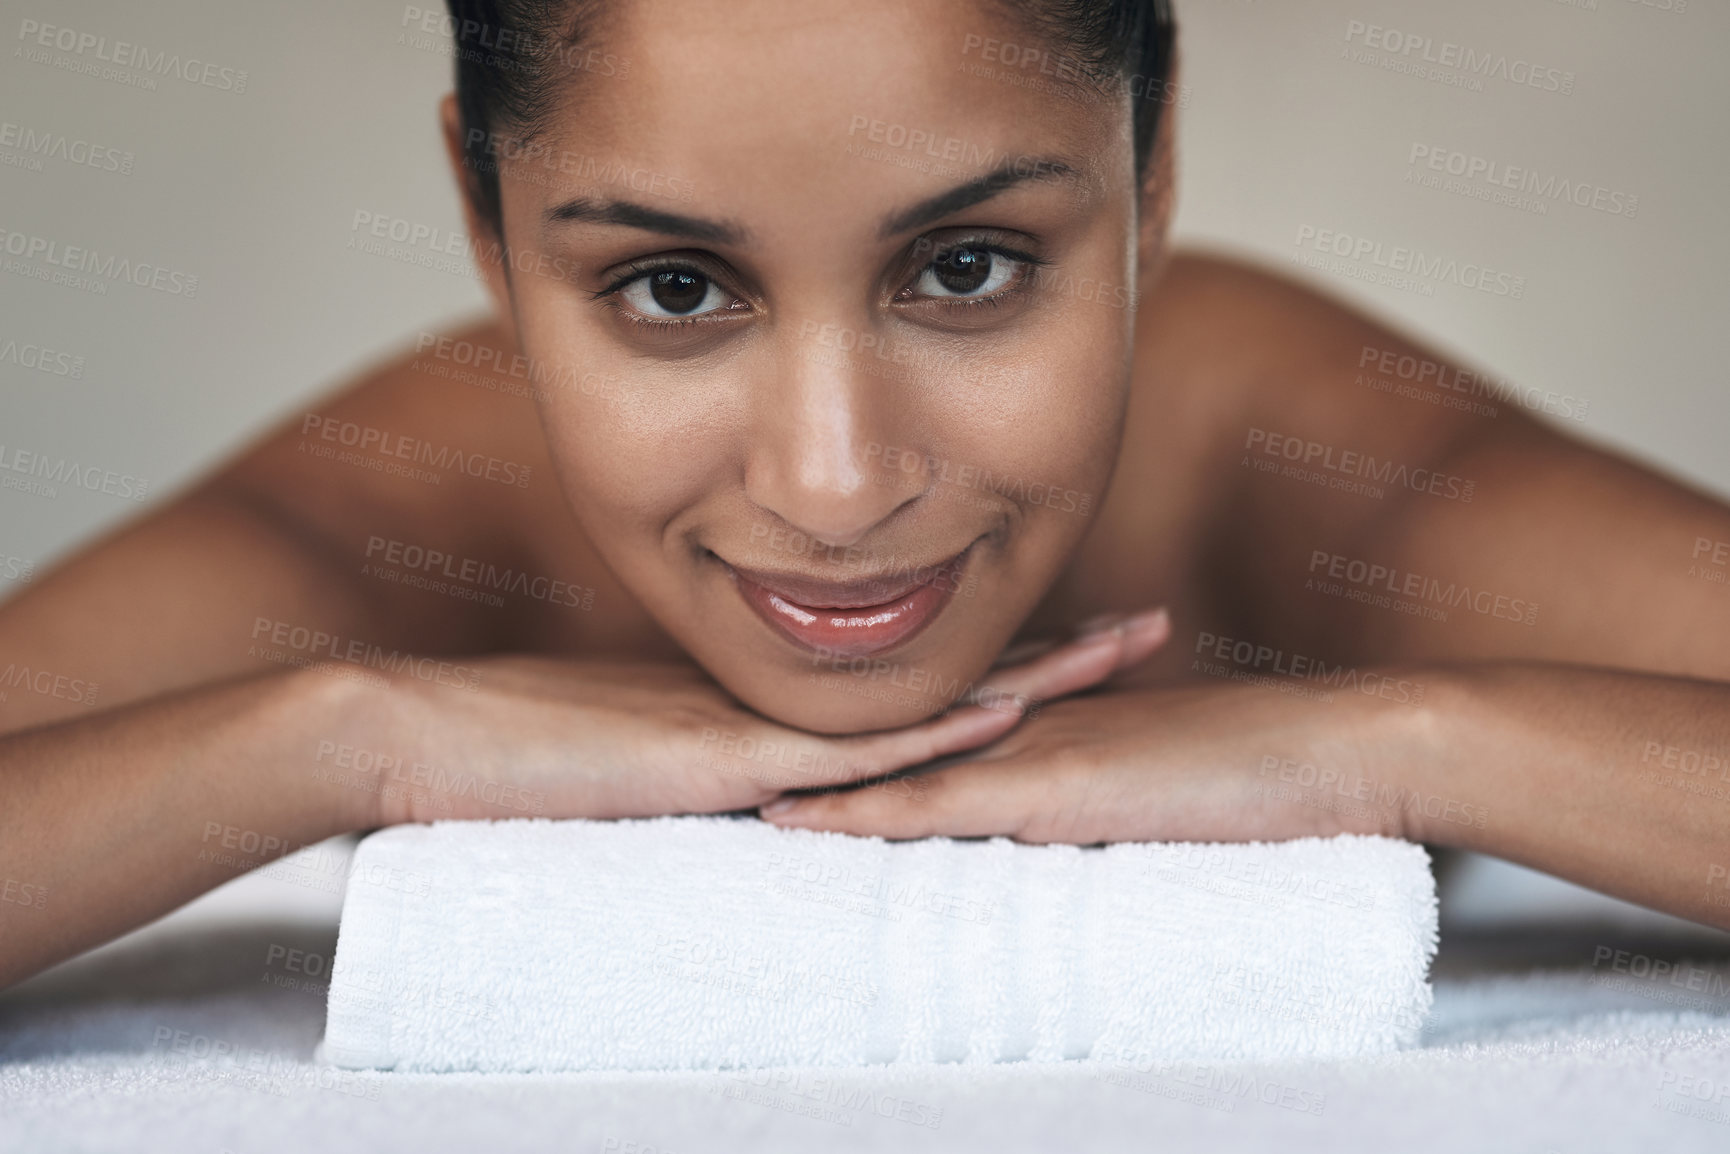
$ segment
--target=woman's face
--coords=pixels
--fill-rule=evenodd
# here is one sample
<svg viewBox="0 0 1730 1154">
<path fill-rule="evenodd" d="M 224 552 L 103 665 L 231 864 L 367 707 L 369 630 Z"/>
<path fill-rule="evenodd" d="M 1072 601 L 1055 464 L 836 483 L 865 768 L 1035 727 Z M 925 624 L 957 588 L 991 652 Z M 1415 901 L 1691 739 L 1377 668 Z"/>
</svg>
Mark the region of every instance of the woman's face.
<svg viewBox="0 0 1730 1154">
<path fill-rule="evenodd" d="M 1130 369 L 1137 217 L 1129 99 L 1061 90 L 1062 57 L 985 4 L 835 0 L 634 0 L 613 4 L 568 65 L 582 69 L 533 150 L 499 150 L 509 302 L 524 351 L 550 381 L 541 404 L 550 447 L 572 508 L 609 566 L 685 649 L 742 702 L 777 720 L 821 732 L 848 732 L 909 724 L 940 710 L 983 674 L 1063 568 L 1097 511 L 1116 460 Z"/>
</svg>

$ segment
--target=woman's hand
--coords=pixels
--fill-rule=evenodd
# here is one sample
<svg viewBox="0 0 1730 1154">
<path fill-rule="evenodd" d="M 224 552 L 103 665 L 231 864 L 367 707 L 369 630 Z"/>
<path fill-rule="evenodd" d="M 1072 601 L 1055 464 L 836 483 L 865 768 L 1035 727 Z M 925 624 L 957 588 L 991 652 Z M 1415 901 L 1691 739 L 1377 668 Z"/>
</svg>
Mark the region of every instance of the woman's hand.
<svg viewBox="0 0 1730 1154">
<path fill-rule="evenodd" d="M 782 726 L 745 709 L 698 669 L 665 665 L 516 657 L 480 660 L 481 688 L 473 693 L 417 684 L 386 691 L 408 706 L 392 723 L 357 716 L 349 723 L 361 731 L 384 724 L 401 736 L 394 740 L 355 737 L 346 758 L 321 744 L 327 773 L 378 795 L 377 823 L 525 816 L 610 818 L 727 811 L 758 806 L 785 791 L 853 783 L 983 746 L 1010 731 L 1034 706 L 1090 687 L 1151 655 L 1170 633 L 1163 612 L 1091 623 L 1095 628 L 1026 661 L 997 667 L 964 703 L 938 718 L 909 727 L 859 735 L 827 736 Z M 357 747 L 373 753 L 362 772 Z"/>
<path fill-rule="evenodd" d="M 1207 841 L 1277 840 L 1351 832 L 1404 835 L 1412 795 L 1394 775 L 1422 739 L 1421 708 L 1347 692 L 1325 702 L 1238 683 L 1097 693 L 1054 703 L 1008 735 L 917 776 L 918 789 L 863 789 L 782 798 L 762 809 L 763 816 L 776 824 L 897 838 L 1006 835 L 1026 842 Z"/>
</svg>

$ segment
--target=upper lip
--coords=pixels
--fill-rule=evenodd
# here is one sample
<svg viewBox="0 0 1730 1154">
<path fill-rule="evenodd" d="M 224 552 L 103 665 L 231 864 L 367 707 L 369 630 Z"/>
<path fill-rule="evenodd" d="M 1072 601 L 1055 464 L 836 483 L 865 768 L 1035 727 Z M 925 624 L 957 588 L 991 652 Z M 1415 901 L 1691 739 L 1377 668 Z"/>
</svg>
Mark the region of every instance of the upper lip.
<svg viewBox="0 0 1730 1154">
<path fill-rule="evenodd" d="M 968 551 L 964 550 L 936 564 L 912 567 L 899 567 L 881 574 L 844 581 L 837 581 L 795 573 L 757 570 L 723 561 L 736 575 L 793 603 L 811 608 L 853 609 L 879 605 L 898 600 L 920 586 L 936 579 L 944 568 L 959 560 Z"/>
</svg>

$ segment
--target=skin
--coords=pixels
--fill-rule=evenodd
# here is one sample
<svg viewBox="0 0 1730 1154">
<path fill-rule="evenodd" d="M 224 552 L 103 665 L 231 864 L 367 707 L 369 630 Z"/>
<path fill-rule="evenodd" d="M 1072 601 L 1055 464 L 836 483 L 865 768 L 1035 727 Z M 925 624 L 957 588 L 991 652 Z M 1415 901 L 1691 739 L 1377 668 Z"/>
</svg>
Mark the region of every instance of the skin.
<svg viewBox="0 0 1730 1154">
<path fill-rule="evenodd" d="M 828 733 L 913 723 L 939 702 L 893 706 L 851 693 L 792 689 L 813 662 L 746 613 L 716 557 L 745 568 L 810 571 L 812 559 L 771 547 L 781 529 L 838 547 L 842 568 L 876 571 L 883 561 L 846 562 L 845 549 L 931 568 L 978 541 L 968 573 L 976 589 L 894 656 L 941 681 L 973 681 L 988 667 L 1071 556 L 1090 521 L 978 488 L 956 501 L 953 487 L 885 467 L 883 448 L 1051 483 L 1092 495 L 1108 487 L 1129 386 L 1133 314 L 1059 293 L 1000 294 L 987 304 L 898 295 L 932 254 L 918 241 L 982 234 L 1037 253 L 1073 275 L 1120 286 L 1134 280 L 1136 201 L 1127 102 L 1060 107 L 1036 89 L 1004 93 L 953 72 L 957 47 L 981 17 L 963 7 L 937 19 L 921 4 L 866 11 L 824 5 L 789 19 L 785 5 L 715 6 L 680 15 L 687 33 L 643 49 L 669 5 L 625 4 L 597 46 L 634 62 L 626 81 L 577 83 L 539 143 L 559 155 L 619 157 L 629 169 L 672 174 L 701 192 L 691 204 L 631 198 L 737 231 L 738 240 L 688 240 L 608 223 L 545 224 L 546 211 L 583 190 L 532 179 L 533 163 L 505 164 L 503 218 L 515 269 L 569 266 L 597 273 L 566 278 L 489 269 L 489 285 L 528 357 L 578 380 L 629 381 L 614 399 L 558 388 L 540 408 L 553 461 L 572 511 L 604 562 L 676 642 L 744 703 L 784 722 Z M 898 125 L 964 125 L 967 142 L 1041 173 L 968 210 L 914 226 L 883 223 L 964 182 L 951 174 L 924 174 L 848 154 L 856 116 Z M 588 299 L 622 264 L 666 248 L 697 253 L 694 269 L 719 272 L 715 295 L 737 303 L 683 323 L 656 323 L 617 299 L 607 308 Z M 885 86 L 879 67 L 834 68 L 837 45 L 851 38 L 892 46 L 912 82 Z M 777 79 L 749 84 L 711 50 L 716 37 L 750 37 L 760 44 L 757 66 Z M 901 360 L 843 355 L 826 364 L 825 334 L 870 334 Z M 727 92 L 726 101 L 691 101 L 692 89 Z"/>
<path fill-rule="evenodd" d="M 1687 569 L 1698 541 L 1730 541 L 1730 509 L 1503 406 L 1492 420 L 1359 385 L 1364 348 L 1427 356 L 1421 347 L 1310 292 L 1223 260 L 1165 255 L 1172 135 L 1140 183 L 1132 167 L 1129 100 L 1079 100 L 958 70 L 968 34 L 1027 39 L 992 7 L 749 1 L 723 6 L 636 0 L 595 30 L 595 47 L 633 62 L 625 75 L 583 75 L 549 119 L 546 148 L 671 178 L 690 198 L 642 196 L 519 156 L 502 162 L 504 247 L 480 248 L 499 316 L 374 370 L 269 435 L 199 487 L 73 557 L 0 607 L 0 649 L 7 661 L 100 684 L 100 706 L 50 692 L 12 692 L 0 709 L 0 878 L 0 983 L 14 981 L 168 910 L 248 867 L 339 832 L 438 818 L 610 817 L 763 808 L 769 821 L 893 837 L 1004 834 L 1030 841 L 1243 840 L 1372 831 L 1496 854 L 1638 902 L 1725 927 L 1726 810 L 1680 759 L 1730 750 L 1730 599 Z M 719 561 L 840 581 L 941 562 L 971 543 L 965 584 L 931 625 L 860 675 L 793 645 L 746 608 Z M 951 134 L 1043 173 L 913 227 L 893 224 L 983 170 L 924 171 L 846 151 L 859 117 Z M 1270 431 L 1475 483 L 1470 502 L 1394 484 L 1377 498 L 1259 472 Z M 1455 605 L 1444 623 L 1316 591 L 1337 556 L 1538 605 L 1533 625 Z M 726 301 L 713 321 L 650 328 L 602 293 L 627 263 L 676 255 L 712 275 Z M 1028 291 L 979 307 L 920 291 L 930 254 L 1006 236 L 1047 264 Z M 509 462 L 523 486 L 447 470 L 436 484 L 336 460 L 345 422 Z M 566 583 L 579 603 L 511 591 L 492 602 L 401 582 L 409 545 Z M 549 208 L 610 197 L 701 218 L 732 233 L 696 238 Z M 1236 641 L 1352 674 L 1334 692 L 1231 654 Z M 1087 507 L 954 480 L 962 465 L 1088 497 Z M 434 659 L 385 676 L 341 657 L 351 641 Z M 885 448 L 951 463 L 949 472 L 902 471 Z M 869 335 L 888 358 L 830 347 L 840 332 Z M 461 129 L 447 100 L 443 118 L 459 183 Z M 1140 293 L 1134 310 L 1076 285 Z M 458 367 L 478 350 L 518 372 Z M 555 383 L 524 399 L 525 363 Z"/>
</svg>

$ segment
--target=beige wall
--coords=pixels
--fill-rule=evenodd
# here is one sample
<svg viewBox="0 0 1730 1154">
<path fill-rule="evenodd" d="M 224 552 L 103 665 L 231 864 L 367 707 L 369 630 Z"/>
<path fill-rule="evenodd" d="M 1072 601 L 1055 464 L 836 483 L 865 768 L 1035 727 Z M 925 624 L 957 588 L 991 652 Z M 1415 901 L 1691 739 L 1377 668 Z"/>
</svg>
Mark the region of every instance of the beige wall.
<svg viewBox="0 0 1730 1154">
<path fill-rule="evenodd" d="M 1580 430 L 1730 492 L 1726 363 L 1730 237 L 1720 201 L 1730 182 L 1729 4 L 1684 0 L 1455 0 L 1193 0 L 1179 7 L 1184 22 L 1180 237 L 1231 249 L 1297 273 L 1520 385 L 1589 402 Z M 199 280 L 195 297 L 115 283 L 104 296 L 0 272 L 0 339 L 83 358 L 81 380 L 0 361 L 0 443 L 97 465 L 171 491 L 268 423 L 425 327 L 484 306 L 472 277 L 395 263 L 346 248 L 356 211 L 388 214 L 446 230 L 460 227 L 434 124 L 434 102 L 448 84 L 448 58 L 399 38 L 407 5 L 391 0 L 156 0 L 148 6 L 78 0 L 6 0 L 0 7 L 0 122 L 98 147 L 99 165 L 124 164 L 129 173 L 47 159 L 40 170 L 0 163 L 0 228 L 149 263 Z M 1520 301 L 1441 282 L 1429 296 L 1291 264 L 1306 226 L 1490 269 L 1525 281 Z M 1639 198 L 1633 216 L 1551 201 L 1542 214 L 1406 181 L 1417 145 L 1474 156 L 1600 190 L 1604 205 Z M 208 84 L 161 77 L 153 91 L 31 60 L 19 34 L 29 19 L 216 65 Z M 52 499 L 0 488 L 0 555 L 43 561 L 140 507 L 118 496 L 65 490 Z M 1489 78 L 1477 92 L 1352 59 L 1370 47 L 1351 21 L 1458 45 L 1539 69 L 1540 84 L 1572 79 L 1568 94 Z M 95 53 L 50 53 L 100 68 Z"/>
<path fill-rule="evenodd" d="M 1726 387 L 1730 237 L 1722 201 L 1730 182 L 1730 5 L 1720 0 L 1188 0 L 1184 18 L 1179 237 L 1243 253 L 1304 277 L 1527 389 L 1587 401 L 1585 421 L 1570 426 L 1730 493 L 1730 391 Z M 196 275 L 196 295 L 116 284 L 103 296 L 0 271 L 0 348 L 49 347 L 76 379 L 0 359 L 0 443 L 150 480 L 155 494 L 171 491 L 348 372 L 484 301 L 471 276 L 392 262 L 347 248 L 358 210 L 449 230 L 461 227 L 435 128 L 433 104 L 449 83 L 446 57 L 400 39 L 406 6 L 393 0 L 154 0 L 149 6 L 87 0 L 5 0 L 0 9 L 0 153 L 6 132 L 32 131 L 96 150 L 96 167 L 47 158 L 40 170 L 0 163 L 0 229 L 164 267 L 169 289 Z M 0 488 L 0 597 L 9 561 L 44 561 L 142 507 L 118 496 L 72 490 L 50 499 Z M 1521 300 L 1439 282 L 1428 294 L 1292 264 L 1325 231 L 1501 273 Z M 207 84 L 162 77 L 153 91 L 32 60 L 19 34 L 31 20 L 215 65 Z M 1599 206 L 1499 204 L 1407 180 L 1416 147 L 1523 168 L 1593 190 Z M 1428 37 L 1433 58 L 1468 48 L 1564 94 L 1491 77 L 1477 90 L 1366 61 L 1396 45 L 1389 32 Z M 1558 884 L 1544 882 L 1526 907 L 1557 902 Z M 103 68 L 91 52 L 55 55 Z"/>
</svg>

